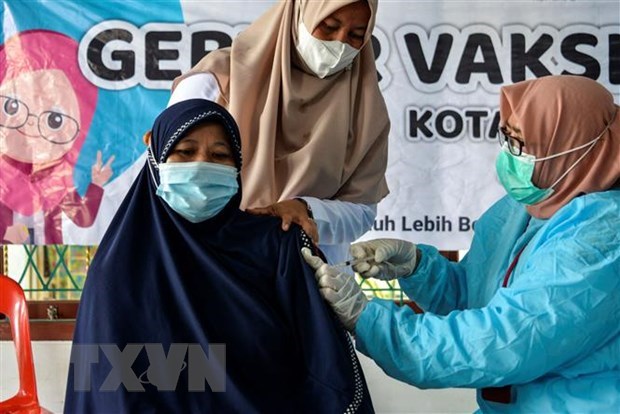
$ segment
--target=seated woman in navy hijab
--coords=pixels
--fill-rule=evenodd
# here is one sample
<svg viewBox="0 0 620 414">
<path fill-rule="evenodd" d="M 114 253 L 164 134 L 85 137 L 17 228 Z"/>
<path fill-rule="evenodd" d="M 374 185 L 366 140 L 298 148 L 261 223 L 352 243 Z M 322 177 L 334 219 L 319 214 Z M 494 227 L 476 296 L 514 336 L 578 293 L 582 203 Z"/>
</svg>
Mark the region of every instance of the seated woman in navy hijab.
<svg viewBox="0 0 620 414">
<path fill-rule="evenodd" d="M 310 241 L 300 228 L 284 233 L 279 218 L 251 215 L 239 210 L 241 153 L 238 128 L 227 110 L 212 102 L 195 98 L 168 107 L 155 121 L 150 140 L 147 163 L 135 181 L 103 239 L 88 274 L 77 319 L 64 412 L 73 413 L 100 412 L 315 413 L 374 412 L 358 360 L 346 332 L 319 295 L 312 268 L 306 265 L 299 252 Z"/>
</svg>

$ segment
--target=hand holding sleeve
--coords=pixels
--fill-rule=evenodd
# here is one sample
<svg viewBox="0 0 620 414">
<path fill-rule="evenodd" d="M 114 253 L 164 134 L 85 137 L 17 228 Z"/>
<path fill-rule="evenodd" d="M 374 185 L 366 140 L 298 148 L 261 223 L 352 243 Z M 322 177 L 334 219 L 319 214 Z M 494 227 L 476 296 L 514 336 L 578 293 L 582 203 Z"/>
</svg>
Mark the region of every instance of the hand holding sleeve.
<svg viewBox="0 0 620 414">
<path fill-rule="evenodd" d="M 347 330 L 353 333 L 357 321 L 360 315 L 366 306 L 368 301 L 354 277 L 354 276 L 341 272 L 338 268 L 327 265 L 318 257 L 312 255 L 310 249 L 306 248 L 302 248 L 302 254 L 306 262 L 314 269 L 320 292 L 323 297 L 330 305 Z"/>
</svg>

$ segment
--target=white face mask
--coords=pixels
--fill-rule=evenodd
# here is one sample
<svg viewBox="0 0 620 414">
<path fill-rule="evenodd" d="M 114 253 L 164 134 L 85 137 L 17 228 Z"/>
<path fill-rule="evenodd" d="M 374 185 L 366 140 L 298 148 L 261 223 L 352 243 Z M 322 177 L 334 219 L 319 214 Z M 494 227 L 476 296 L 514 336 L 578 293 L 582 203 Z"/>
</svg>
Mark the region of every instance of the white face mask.
<svg viewBox="0 0 620 414">
<path fill-rule="evenodd" d="M 349 68 L 355 58 L 359 53 L 359 50 L 346 43 L 343 43 L 337 40 L 331 41 L 324 41 L 316 38 L 309 32 L 300 18 L 298 29 L 298 43 L 296 48 L 304 62 L 313 73 L 321 79 L 339 72 L 348 67 Z"/>
</svg>

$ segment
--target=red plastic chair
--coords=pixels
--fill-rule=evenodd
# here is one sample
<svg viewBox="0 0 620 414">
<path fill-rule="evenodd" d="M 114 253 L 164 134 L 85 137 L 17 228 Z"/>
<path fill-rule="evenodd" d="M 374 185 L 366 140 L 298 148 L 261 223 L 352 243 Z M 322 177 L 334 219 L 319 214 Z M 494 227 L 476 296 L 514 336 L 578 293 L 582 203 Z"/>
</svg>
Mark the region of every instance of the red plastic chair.
<svg viewBox="0 0 620 414">
<path fill-rule="evenodd" d="M 30 336 L 28 311 L 23 290 L 17 282 L 6 276 L 0 274 L 0 312 L 8 317 L 10 325 L 17 358 L 20 384 L 18 392 L 12 397 L 0 403 L 0 413 L 38 414 L 51 412 L 39 406 Z"/>
</svg>

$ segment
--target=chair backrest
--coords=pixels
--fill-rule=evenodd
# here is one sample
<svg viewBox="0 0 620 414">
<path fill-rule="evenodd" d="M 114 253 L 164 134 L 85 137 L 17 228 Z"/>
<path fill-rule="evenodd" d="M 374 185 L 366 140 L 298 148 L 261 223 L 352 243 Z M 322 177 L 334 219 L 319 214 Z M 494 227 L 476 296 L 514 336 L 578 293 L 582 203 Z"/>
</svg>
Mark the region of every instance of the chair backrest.
<svg viewBox="0 0 620 414">
<path fill-rule="evenodd" d="M 13 340 L 16 352 L 20 384 L 17 394 L 7 400 L 0 402 L 0 412 L 15 411 L 39 407 L 36 384 L 33 356 L 31 345 L 28 313 L 26 301 L 23 290 L 17 282 L 6 276 L 0 274 L 0 312 L 8 317 L 10 323 Z"/>
</svg>

